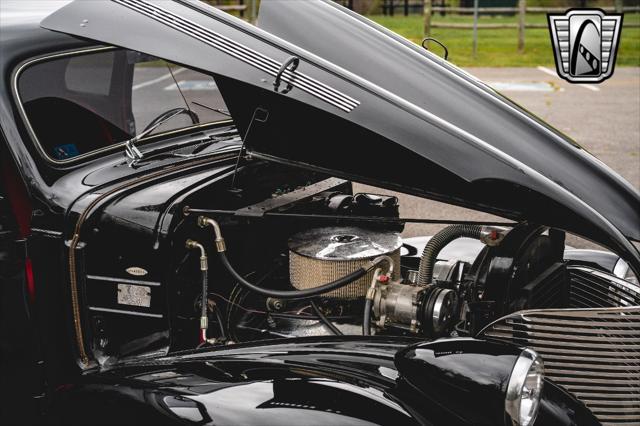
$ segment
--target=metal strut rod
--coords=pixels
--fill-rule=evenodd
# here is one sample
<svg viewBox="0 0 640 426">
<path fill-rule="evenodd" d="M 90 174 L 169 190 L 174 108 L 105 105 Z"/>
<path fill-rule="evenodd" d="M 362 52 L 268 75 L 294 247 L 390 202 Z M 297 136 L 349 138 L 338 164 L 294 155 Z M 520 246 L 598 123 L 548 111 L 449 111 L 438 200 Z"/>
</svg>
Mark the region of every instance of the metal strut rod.
<svg viewBox="0 0 640 426">
<path fill-rule="evenodd" d="M 249 214 L 245 214 L 240 210 L 197 209 L 186 206 L 183 210 L 185 215 L 194 214 L 206 214 L 256 218 L 262 217 L 283 218 L 295 218 L 321 220 L 331 221 L 332 220 L 345 220 L 362 222 L 387 223 L 418 223 L 433 224 L 454 225 L 458 224 L 469 225 L 502 226 L 513 227 L 517 223 L 511 222 L 473 221 L 434 219 L 412 218 L 378 217 L 362 216 L 331 215 L 266 212 L 259 216 Z"/>
</svg>

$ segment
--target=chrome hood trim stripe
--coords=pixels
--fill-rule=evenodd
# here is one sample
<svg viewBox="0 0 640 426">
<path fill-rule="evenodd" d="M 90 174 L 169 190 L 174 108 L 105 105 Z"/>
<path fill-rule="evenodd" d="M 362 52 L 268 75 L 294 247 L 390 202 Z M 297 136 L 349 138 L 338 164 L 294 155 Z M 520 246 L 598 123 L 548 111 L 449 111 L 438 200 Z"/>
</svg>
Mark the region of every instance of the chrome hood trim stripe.
<svg viewBox="0 0 640 426">
<path fill-rule="evenodd" d="M 277 61 L 271 58 L 192 21 L 159 6 L 150 3 L 144 0 L 111 0 L 114 2 L 146 16 L 185 34 L 266 73 L 276 78 L 281 66 Z M 282 81 L 289 84 L 338 108 L 348 113 L 357 107 L 360 102 L 315 79 L 297 71 L 291 71 L 287 69 L 282 75 Z"/>
</svg>

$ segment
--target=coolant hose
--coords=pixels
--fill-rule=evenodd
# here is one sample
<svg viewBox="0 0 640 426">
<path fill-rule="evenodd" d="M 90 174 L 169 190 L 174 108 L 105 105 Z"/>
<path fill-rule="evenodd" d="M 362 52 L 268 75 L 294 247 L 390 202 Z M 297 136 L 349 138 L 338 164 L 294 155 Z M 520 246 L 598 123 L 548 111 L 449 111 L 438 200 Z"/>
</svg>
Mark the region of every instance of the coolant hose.
<svg viewBox="0 0 640 426">
<path fill-rule="evenodd" d="M 456 239 L 464 237 L 477 239 L 481 239 L 482 226 L 476 225 L 453 225 L 445 228 L 432 237 L 428 242 L 423 251 L 419 266 L 418 280 L 417 284 L 422 286 L 431 284 L 433 278 L 434 266 L 438 255 L 443 248 L 451 242 Z"/>
<path fill-rule="evenodd" d="M 365 302 L 364 315 L 362 328 L 362 332 L 364 336 L 369 336 L 371 332 L 370 325 L 372 305 L 372 299 L 367 298 Z"/>
</svg>

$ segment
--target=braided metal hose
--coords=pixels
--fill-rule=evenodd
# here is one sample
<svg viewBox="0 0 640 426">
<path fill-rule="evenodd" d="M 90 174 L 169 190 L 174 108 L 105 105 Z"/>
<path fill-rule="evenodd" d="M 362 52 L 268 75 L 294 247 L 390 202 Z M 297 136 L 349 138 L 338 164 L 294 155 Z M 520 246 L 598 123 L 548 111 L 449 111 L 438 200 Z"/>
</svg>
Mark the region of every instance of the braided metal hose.
<svg viewBox="0 0 640 426">
<path fill-rule="evenodd" d="M 453 225 L 445 228 L 432 237 L 424 248 L 420 262 L 418 277 L 418 285 L 430 285 L 433 278 L 434 266 L 438 255 L 443 248 L 451 242 L 456 239 L 464 237 L 477 239 L 481 239 L 482 226 L 476 225 Z"/>
</svg>

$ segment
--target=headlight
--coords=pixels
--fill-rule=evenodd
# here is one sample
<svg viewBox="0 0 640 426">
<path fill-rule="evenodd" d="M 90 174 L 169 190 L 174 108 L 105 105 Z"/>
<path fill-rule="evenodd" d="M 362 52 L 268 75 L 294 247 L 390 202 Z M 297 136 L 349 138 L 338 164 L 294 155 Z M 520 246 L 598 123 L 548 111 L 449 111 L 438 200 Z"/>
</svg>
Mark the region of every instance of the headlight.
<svg viewBox="0 0 640 426">
<path fill-rule="evenodd" d="M 535 351 L 493 341 L 484 341 L 471 338 L 456 338 L 415 344 L 402 349 L 396 354 L 395 363 L 400 374 L 398 387 L 403 395 L 411 395 L 409 401 L 419 404 L 415 410 L 419 412 L 436 413 L 434 424 L 463 424 L 489 426 L 532 426 L 537 419 L 565 424 L 566 414 L 577 409 L 579 403 L 560 403 L 556 411 L 546 410 L 538 417 L 542 400 L 543 370 L 542 360 Z"/>
<path fill-rule="evenodd" d="M 525 349 L 518 358 L 510 376 L 507 388 L 505 403 L 505 410 L 511 421 L 514 426 L 529 426 L 533 424 L 538 413 L 540 400 L 540 396 L 542 391 L 544 374 L 543 362 L 536 352 L 530 349 Z"/>
</svg>

